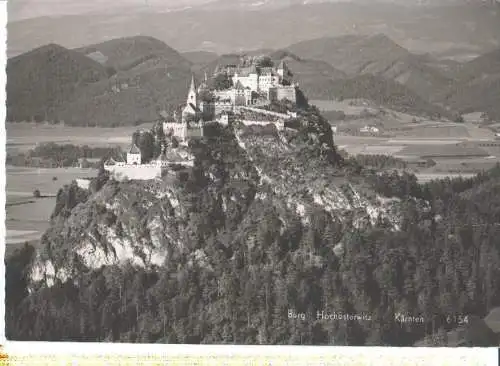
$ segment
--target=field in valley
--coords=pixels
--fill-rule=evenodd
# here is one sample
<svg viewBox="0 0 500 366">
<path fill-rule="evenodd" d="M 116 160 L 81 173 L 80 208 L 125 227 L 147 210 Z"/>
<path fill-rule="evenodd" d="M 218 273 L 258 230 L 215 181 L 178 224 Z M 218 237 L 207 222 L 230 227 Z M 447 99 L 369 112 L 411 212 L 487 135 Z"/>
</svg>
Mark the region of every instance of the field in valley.
<svg viewBox="0 0 500 366">
<path fill-rule="evenodd" d="M 6 227 L 7 231 L 6 240 L 7 245 L 21 244 L 27 241 L 34 241 L 38 240 L 49 225 L 49 219 L 55 205 L 55 197 L 58 191 L 63 185 L 71 183 L 74 179 L 84 177 L 91 177 L 96 175 L 97 171 L 89 169 L 69 168 L 45 169 L 12 167 L 7 165 L 6 170 Z M 40 190 L 41 198 L 35 198 L 33 194 L 35 189 Z"/>
<path fill-rule="evenodd" d="M 114 128 L 100 128 L 74 127 L 28 123 L 6 123 L 7 143 L 7 151 L 10 152 L 18 151 L 22 152 L 30 150 L 35 146 L 40 143 L 54 142 L 60 144 L 64 144 L 87 145 L 92 147 L 113 146 L 127 147 L 130 143 L 133 132 L 142 128 L 150 128 L 152 124 L 145 124 L 138 126 L 134 126 Z"/>
<path fill-rule="evenodd" d="M 342 121 L 330 121 L 331 124 L 339 127 L 346 126 L 353 126 L 357 128 L 367 125 L 376 125 L 380 130 L 380 135 L 363 135 L 355 136 L 344 133 L 335 134 L 334 139 L 339 148 L 344 150 L 350 154 L 386 154 L 409 161 L 432 159 L 436 163 L 433 167 L 414 169 L 417 176 L 421 182 L 460 175 L 467 177 L 489 168 L 500 162 L 500 140 L 495 139 L 494 133 L 490 129 L 479 127 L 475 120 L 467 120 L 463 123 L 455 123 L 447 121 L 432 121 L 424 120 L 418 117 L 389 110 L 375 108 L 368 106 L 354 106 L 348 101 L 312 101 L 321 111 L 342 111 L 353 118 Z M 365 117 L 361 115 L 363 110 L 368 111 L 374 115 Z"/>
<path fill-rule="evenodd" d="M 70 168 L 42 169 L 6 166 L 6 232 L 7 254 L 26 242 L 36 243 L 49 225 L 49 219 L 55 205 L 55 196 L 60 188 L 77 178 L 95 176 L 98 171 L 87 169 Z M 109 146 L 118 146 L 125 148 L 129 146 L 133 132 L 141 128 L 150 128 L 152 124 L 115 128 L 84 128 L 27 123 L 10 123 L 6 125 L 7 139 L 7 153 L 15 154 L 19 152 L 26 152 L 41 143 L 53 142 L 63 144 L 87 145 L 92 147 Z M 39 190 L 43 197 L 35 198 L 33 194 L 35 189 Z"/>
</svg>

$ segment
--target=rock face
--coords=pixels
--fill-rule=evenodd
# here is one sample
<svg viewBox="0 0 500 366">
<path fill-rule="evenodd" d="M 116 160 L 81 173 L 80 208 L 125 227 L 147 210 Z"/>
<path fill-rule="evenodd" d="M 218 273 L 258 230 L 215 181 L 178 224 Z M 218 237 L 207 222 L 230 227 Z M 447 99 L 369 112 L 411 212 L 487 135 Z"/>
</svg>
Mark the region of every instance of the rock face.
<svg viewBox="0 0 500 366">
<path fill-rule="evenodd" d="M 342 244 L 342 237 L 352 229 L 371 225 L 386 218 L 395 231 L 398 227 L 397 202 L 382 200 L 362 189 L 362 182 L 355 178 L 347 178 L 343 172 L 342 161 L 335 149 L 330 129 L 317 111 L 311 110 L 300 117 L 306 126 L 297 130 L 287 129 L 279 131 L 273 127 L 215 127 L 204 141 L 191 143 L 189 148 L 194 156 L 194 167 L 171 173 L 159 180 L 117 182 L 109 180 L 99 189 L 89 194 L 75 186 L 67 187 L 59 194 L 50 229 L 45 233 L 31 268 L 31 287 L 52 286 L 57 280 L 64 282 L 78 277 L 79 273 L 110 265 L 127 263 L 146 268 L 160 267 L 178 257 L 180 264 L 197 264 L 209 269 L 212 264 L 209 255 L 204 250 L 206 242 L 220 242 L 222 247 L 235 253 L 265 242 L 287 243 L 286 236 L 292 236 L 297 225 L 303 228 L 315 225 L 320 220 L 327 222 L 325 230 L 332 233 L 331 244 L 337 254 Z"/>
</svg>

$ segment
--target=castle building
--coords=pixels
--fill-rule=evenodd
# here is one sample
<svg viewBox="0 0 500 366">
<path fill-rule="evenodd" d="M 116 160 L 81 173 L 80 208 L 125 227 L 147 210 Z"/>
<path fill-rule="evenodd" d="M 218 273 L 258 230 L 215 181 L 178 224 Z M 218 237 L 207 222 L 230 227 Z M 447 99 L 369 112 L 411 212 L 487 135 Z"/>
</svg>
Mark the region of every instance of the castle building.
<svg viewBox="0 0 500 366">
<path fill-rule="evenodd" d="M 235 116 L 233 112 L 229 111 L 222 111 L 219 115 L 217 119 L 218 122 L 223 125 L 230 125 L 234 122 L 235 118 Z"/>
<path fill-rule="evenodd" d="M 254 64 L 249 67 L 241 68 L 235 71 L 232 77 L 233 85 L 242 85 L 244 89 L 249 89 L 250 93 L 254 92 L 264 95 L 267 100 L 277 100 L 288 99 L 294 102 L 296 101 L 296 87 L 293 85 L 289 85 L 288 75 L 289 75 L 288 69 L 286 63 L 282 60 L 277 68 L 271 67 L 258 67 Z"/>
<path fill-rule="evenodd" d="M 127 164 L 130 165 L 140 165 L 142 161 L 142 157 L 140 149 L 139 149 L 135 143 L 133 143 L 131 147 L 127 153 Z"/>
<path fill-rule="evenodd" d="M 175 112 L 173 118 L 174 119 L 167 119 L 163 124 L 163 130 L 166 135 L 170 134 L 179 139 L 181 143 L 186 143 L 189 138 L 199 138 L 203 137 L 203 131 L 204 125 L 203 118 L 211 106 L 207 103 L 199 100 L 198 95 L 193 76 L 192 78 L 185 106 L 183 107 L 180 121 Z"/>
</svg>

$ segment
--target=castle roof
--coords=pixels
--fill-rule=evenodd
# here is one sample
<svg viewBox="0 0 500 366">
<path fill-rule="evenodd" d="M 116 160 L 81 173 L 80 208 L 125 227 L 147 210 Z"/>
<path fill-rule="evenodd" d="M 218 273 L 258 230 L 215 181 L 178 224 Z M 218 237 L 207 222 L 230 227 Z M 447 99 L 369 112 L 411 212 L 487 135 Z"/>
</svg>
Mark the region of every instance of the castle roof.
<svg viewBox="0 0 500 366">
<path fill-rule="evenodd" d="M 196 113 L 200 111 L 198 107 L 192 103 L 188 103 L 184 109 L 184 112 Z"/>
<path fill-rule="evenodd" d="M 119 153 L 114 157 L 110 158 L 114 161 L 117 162 L 126 162 L 126 157 L 124 153 L 122 152 L 120 153 Z"/>
<path fill-rule="evenodd" d="M 284 60 L 281 60 L 280 65 L 279 63 L 278 69 L 284 69 L 286 68 L 286 64 L 285 64 Z"/>
<path fill-rule="evenodd" d="M 245 88 L 241 82 L 242 81 L 238 80 L 235 86 L 235 89 L 240 90 L 244 90 Z"/>
<path fill-rule="evenodd" d="M 171 118 L 171 116 L 164 110 L 161 111 L 160 110 L 158 114 L 160 115 L 161 119 L 162 118 L 165 120 L 167 120 Z"/>
<path fill-rule="evenodd" d="M 140 150 L 134 142 L 131 147 L 128 153 L 131 154 L 141 154 Z"/>
<path fill-rule="evenodd" d="M 116 161 L 111 157 L 110 158 L 106 160 L 104 164 L 107 165 L 115 165 Z"/>
</svg>

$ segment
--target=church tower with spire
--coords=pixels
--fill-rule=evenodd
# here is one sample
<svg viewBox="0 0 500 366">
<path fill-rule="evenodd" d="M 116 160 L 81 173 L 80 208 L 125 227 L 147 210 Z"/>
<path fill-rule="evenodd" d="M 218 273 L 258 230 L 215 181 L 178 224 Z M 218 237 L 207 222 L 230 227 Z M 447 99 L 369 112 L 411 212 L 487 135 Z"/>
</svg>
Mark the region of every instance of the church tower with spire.
<svg viewBox="0 0 500 366">
<path fill-rule="evenodd" d="M 188 91 L 187 103 L 188 105 L 191 104 L 195 107 L 197 107 L 197 92 L 194 79 L 194 76 L 192 76 L 189 92 Z"/>
</svg>

